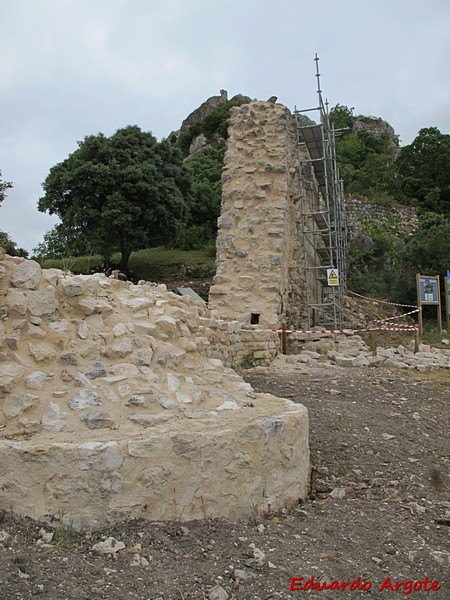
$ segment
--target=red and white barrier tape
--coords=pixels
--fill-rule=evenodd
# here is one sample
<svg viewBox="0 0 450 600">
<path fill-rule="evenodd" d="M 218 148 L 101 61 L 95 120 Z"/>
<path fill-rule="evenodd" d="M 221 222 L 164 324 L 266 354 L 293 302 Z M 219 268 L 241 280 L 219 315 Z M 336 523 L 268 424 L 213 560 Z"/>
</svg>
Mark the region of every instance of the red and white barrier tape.
<svg viewBox="0 0 450 600">
<path fill-rule="evenodd" d="M 413 305 L 397 303 L 387 301 L 376 298 L 368 297 L 349 290 L 346 290 L 348 294 L 352 295 L 368 300 L 378 303 L 391 305 L 394 306 L 398 306 L 414 308 L 418 308 L 417 305 Z"/>
<path fill-rule="evenodd" d="M 419 307 L 414 310 L 395 316 L 383 318 L 384 319 L 376 319 L 372 322 L 378 323 L 382 323 L 384 322 L 397 320 L 410 315 L 417 313 L 421 311 L 421 307 L 420 309 Z"/>
<path fill-rule="evenodd" d="M 254 328 L 250 329 L 243 327 L 241 328 L 245 330 L 264 331 L 269 331 L 273 333 L 281 333 L 317 334 L 345 334 L 352 335 L 357 333 L 375 331 L 413 331 L 418 330 L 418 325 L 410 325 L 406 324 L 404 325 L 398 324 L 398 327 L 385 327 L 381 326 L 377 327 L 369 327 L 355 330 L 351 329 L 343 329 L 337 330 L 331 329 L 309 330 L 287 329 L 258 329 Z"/>
</svg>

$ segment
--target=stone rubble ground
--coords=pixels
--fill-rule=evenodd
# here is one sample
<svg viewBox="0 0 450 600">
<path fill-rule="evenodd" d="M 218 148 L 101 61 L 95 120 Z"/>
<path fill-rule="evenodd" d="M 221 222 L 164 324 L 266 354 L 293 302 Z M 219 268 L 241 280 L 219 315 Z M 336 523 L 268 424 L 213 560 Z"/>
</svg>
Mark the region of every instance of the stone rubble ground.
<svg viewBox="0 0 450 600">
<path fill-rule="evenodd" d="M 414 352 L 415 340 L 410 341 L 406 346 L 400 345 L 395 348 L 377 347 L 376 356 L 359 335 L 347 336 L 339 336 L 335 342 L 329 339 L 323 339 L 315 342 L 309 341 L 304 344 L 304 348 L 299 354 L 277 358 L 278 362 L 285 361 L 291 368 L 303 364 L 312 365 L 319 364 L 325 368 L 334 365 L 345 367 L 358 367 L 381 366 L 397 369 L 403 369 L 416 370 L 420 372 L 432 372 L 441 368 L 446 369 L 450 368 L 450 349 L 433 347 L 427 344 L 419 344 L 418 352 Z M 441 343 L 445 344 L 449 341 L 444 338 Z M 278 364 L 275 360 L 274 366 Z"/>
<path fill-rule="evenodd" d="M 61 526 L 55 530 L 7 511 L 0 526 L 0 599 L 30 600 L 36 597 L 48 600 L 122 600 L 126 598 L 137 600 L 287 600 L 301 597 L 301 592 L 289 591 L 291 577 L 315 578 L 315 582 L 364 580 L 372 582 L 373 588 L 363 595 L 369 598 L 401 598 L 402 591 L 381 594 L 377 589 L 387 577 L 394 581 L 437 579 L 441 587 L 440 591 L 412 592 L 410 598 L 446 599 L 450 588 L 450 556 L 448 545 L 450 518 L 450 467 L 448 451 L 449 397 L 447 372 L 441 369 L 441 384 L 433 373 L 388 368 L 342 367 L 332 363 L 326 368 L 316 360 L 293 367 L 283 357 L 278 368 L 258 368 L 247 371 L 246 379 L 256 390 L 278 394 L 307 405 L 311 420 L 311 457 L 314 468 L 311 497 L 293 509 L 240 522 L 222 519 L 182 522 L 146 522 L 134 519 L 94 532 L 82 534 Z M 322 598 L 355 598 L 355 592 L 335 590 L 316 593 Z"/>
</svg>

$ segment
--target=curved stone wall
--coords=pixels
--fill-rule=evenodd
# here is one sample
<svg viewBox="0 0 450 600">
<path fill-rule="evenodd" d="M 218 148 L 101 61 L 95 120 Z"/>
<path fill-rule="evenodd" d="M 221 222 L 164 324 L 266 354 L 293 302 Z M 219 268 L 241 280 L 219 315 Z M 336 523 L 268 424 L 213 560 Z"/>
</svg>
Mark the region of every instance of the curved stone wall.
<svg viewBox="0 0 450 600">
<path fill-rule="evenodd" d="M 0 508 L 40 519 L 60 519 L 80 530 L 131 517 L 186 520 L 210 517 L 245 518 L 291 505 L 306 496 L 309 468 L 307 409 L 284 399 L 255 393 L 241 377 L 215 357 L 226 344 L 229 327 L 214 325 L 206 308 L 192 299 L 167 292 L 165 287 L 142 282 L 138 286 L 99 275 L 76 276 L 53 269 L 43 271 L 37 262 L 7 256 L 0 253 Z"/>
</svg>

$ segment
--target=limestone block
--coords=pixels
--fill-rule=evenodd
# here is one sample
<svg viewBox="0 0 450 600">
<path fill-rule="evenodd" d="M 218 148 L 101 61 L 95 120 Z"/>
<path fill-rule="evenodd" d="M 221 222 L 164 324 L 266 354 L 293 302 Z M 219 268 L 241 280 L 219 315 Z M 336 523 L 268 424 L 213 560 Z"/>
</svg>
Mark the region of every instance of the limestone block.
<svg viewBox="0 0 450 600">
<path fill-rule="evenodd" d="M 154 359 L 160 365 L 164 365 L 169 367 L 178 365 L 186 356 L 186 351 L 182 348 L 168 342 L 160 342 L 154 346 Z M 199 350 L 202 343 L 202 338 L 196 337 L 195 342 Z"/>
<path fill-rule="evenodd" d="M 163 423 L 167 421 L 172 417 L 172 413 L 169 411 L 162 413 L 139 413 L 132 415 L 127 418 L 133 422 L 143 426 L 144 427 L 151 427 Z"/>
<path fill-rule="evenodd" d="M 129 377 L 135 377 L 139 374 L 139 370 L 134 364 L 130 363 L 121 363 L 115 364 L 110 366 L 109 370 L 116 375 L 119 375 Z"/>
<path fill-rule="evenodd" d="M 98 393 L 93 390 L 89 389 L 83 389 L 73 395 L 69 398 L 68 403 L 69 408 L 73 410 L 77 410 L 101 404 L 101 399 Z"/>
<path fill-rule="evenodd" d="M 62 270 L 54 268 L 49 268 L 51 269 L 44 269 L 42 272 L 43 279 L 49 283 L 50 285 L 54 286 L 54 287 L 58 285 L 58 281 L 64 277 L 64 273 Z"/>
<path fill-rule="evenodd" d="M 102 354 L 106 356 L 111 359 L 119 359 L 123 358 L 129 354 L 133 352 L 133 346 L 131 340 L 128 338 L 122 338 L 121 340 L 102 350 Z"/>
<path fill-rule="evenodd" d="M 86 424 L 89 429 L 93 429 L 110 428 L 114 426 L 114 421 L 108 413 L 104 411 L 95 411 L 91 412 L 85 412 L 80 414 L 80 420 Z"/>
<path fill-rule="evenodd" d="M 72 297 L 78 296 L 83 294 L 85 290 L 87 285 L 85 280 L 80 276 L 70 276 L 61 279 L 59 283 L 60 287 L 63 291 L 66 296 L 71 298 Z"/>
<path fill-rule="evenodd" d="M 101 541 L 95 544 L 91 549 L 98 554 L 103 555 L 113 555 L 126 547 L 123 542 L 119 541 L 112 537 L 108 537 L 105 541 Z"/>
<path fill-rule="evenodd" d="M 156 325 L 155 324 L 145 321 L 139 322 L 141 321 L 134 323 L 134 328 L 136 333 L 138 333 L 154 337 L 158 333 L 158 329 Z"/>
<path fill-rule="evenodd" d="M 36 343 L 28 342 L 28 353 L 33 357 L 36 362 L 50 361 L 54 359 L 56 355 L 56 352 L 53 347 L 48 344 L 44 343 Z"/>
<path fill-rule="evenodd" d="M 44 430 L 54 432 L 58 432 L 63 430 L 65 426 L 65 420 L 67 416 L 67 413 L 62 412 L 58 404 L 50 402 L 47 409 L 42 416 L 41 420 L 41 424 Z"/>
<path fill-rule="evenodd" d="M 21 334 L 20 336 L 20 330 L 16 330 L 11 333 L 11 334 L 6 336 L 6 342 L 9 348 L 14 351 L 18 350 L 18 346 L 20 341 Z"/>
<path fill-rule="evenodd" d="M 48 377 L 48 373 L 41 371 L 34 371 L 28 375 L 25 380 L 26 388 L 31 389 L 40 390 Z"/>
<path fill-rule="evenodd" d="M 168 372 L 167 377 L 167 384 L 169 391 L 173 392 L 177 392 L 180 387 L 180 380 L 173 374 Z"/>
<path fill-rule="evenodd" d="M 121 300 L 121 304 L 125 307 L 134 312 L 142 310 L 148 308 L 154 304 L 154 300 L 150 298 L 146 297 L 136 297 L 132 298 L 125 298 Z"/>
<path fill-rule="evenodd" d="M 21 315 L 25 315 L 27 311 L 28 307 L 28 301 L 26 296 L 24 292 L 18 290 L 13 288 L 9 288 L 7 294 L 6 299 L 6 303 L 8 308 L 10 312 L 15 311 Z"/>
<path fill-rule="evenodd" d="M 157 327 L 170 336 L 175 334 L 177 330 L 177 322 L 172 316 L 163 315 L 156 320 Z"/>
<path fill-rule="evenodd" d="M 106 368 L 104 364 L 100 362 L 95 362 L 88 367 L 84 374 L 89 380 L 93 380 L 98 378 L 107 377 L 107 372 Z"/>
<path fill-rule="evenodd" d="M 10 392 L 14 384 L 18 383 L 22 378 L 25 372 L 24 367 L 18 364 L 14 363 L 9 363 L 2 365 L 0 363 L 0 392 Z"/>
<path fill-rule="evenodd" d="M 87 323 L 83 320 L 79 320 L 77 326 L 77 334 L 80 339 L 84 340 L 88 337 L 89 333 L 89 327 Z"/>
<path fill-rule="evenodd" d="M 17 393 L 19 394 L 10 394 L 6 396 L 3 402 L 2 409 L 4 413 L 7 418 L 13 418 L 18 416 L 38 402 L 39 397 L 31 394 Z"/>
<path fill-rule="evenodd" d="M 251 276 L 244 276 L 244 275 L 238 277 L 238 287 L 239 287 L 243 289 L 247 289 L 252 288 L 255 284 L 255 278 Z"/>
<path fill-rule="evenodd" d="M 34 325 L 31 323 L 28 324 L 27 334 L 30 338 L 31 337 L 39 339 L 42 339 L 46 337 L 46 333 L 44 329 L 38 325 Z"/>
<path fill-rule="evenodd" d="M 79 462 L 78 467 L 81 471 L 90 470 L 105 472 L 114 471 L 121 467 L 124 458 L 123 453 L 117 441 L 101 442 L 90 441 L 82 444 L 75 448 L 75 451 Z"/>
<path fill-rule="evenodd" d="M 94 313 L 101 313 L 99 314 L 109 313 L 113 311 L 113 307 L 106 301 L 94 298 L 84 297 L 79 301 L 78 305 L 81 311 L 86 315 L 90 315 Z"/>
<path fill-rule="evenodd" d="M 42 270 L 40 266 L 36 261 L 30 260 L 25 260 L 14 267 L 11 280 L 11 284 L 16 287 L 23 287 L 27 289 L 33 290 L 37 288 L 41 278 Z"/>
<path fill-rule="evenodd" d="M 340 354 L 336 354 L 335 357 L 335 361 L 338 366 L 346 367 L 350 367 L 353 366 L 353 361 L 354 359 L 352 357 L 346 356 Z"/>
<path fill-rule="evenodd" d="M 65 336 L 69 331 L 71 327 L 71 322 L 66 319 L 62 319 L 60 320 L 48 323 L 48 327 L 54 332 L 61 335 Z"/>
</svg>

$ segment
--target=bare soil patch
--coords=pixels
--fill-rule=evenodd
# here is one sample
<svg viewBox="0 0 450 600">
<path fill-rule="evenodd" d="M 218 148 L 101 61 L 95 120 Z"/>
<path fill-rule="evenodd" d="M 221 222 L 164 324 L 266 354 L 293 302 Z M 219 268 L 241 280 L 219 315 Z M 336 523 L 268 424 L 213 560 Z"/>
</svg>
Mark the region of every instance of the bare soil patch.
<svg viewBox="0 0 450 600">
<path fill-rule="evenodd" d="M 311 498 L 291 511 L 262 518 L 257 515 L 251 523 L 236 523 L 220 520 L 185 523 L 150 523 L 133 521 L 87 535 L 60 528 L 49 543 L 42 540 L 41 525 L 10 512 L 0 513 L 0 596 L 1 600 L 22 600 L 40 597 L 46 600 L 111 600 L 240 599 L 299 598 L 309 593 L 318 598 L 400 598 L 406 595 L 413 598 L 445 599 L 450 597 L 449 527 L 450 523 L 450 461 L 449 444 L 450 390 L 448 378 L 427 377 L 379 368 L 313 368 L 300 373 L 286 373 L 265 369 L 248 370 L 246 378 L 257 391 L 269 392 L 307 405 L 310 415 L 311 457 L 313 470 Z M 351 582 L 359 576 L 362 582 L 372 582 L 369 591 L 327 590 L 310 592 L 290 590 L 291 579 L 304 577 L 303 583 L 313 575 L 315 582 Z M 438 580 L 440 590 L 405 592 L 406 588 L 378 590 L 388 577 L 390 582 Z M 111 536 L 127 546 L 112 557 L 97 554 L 91 547 Z"/>
</svg>

